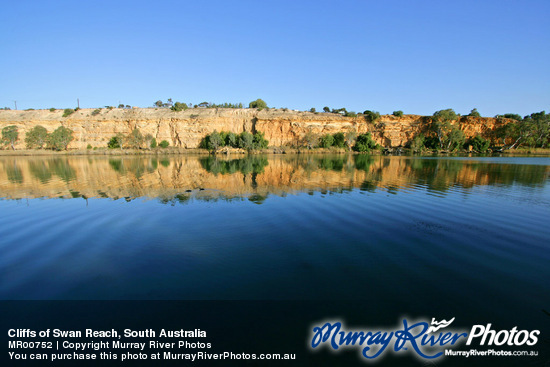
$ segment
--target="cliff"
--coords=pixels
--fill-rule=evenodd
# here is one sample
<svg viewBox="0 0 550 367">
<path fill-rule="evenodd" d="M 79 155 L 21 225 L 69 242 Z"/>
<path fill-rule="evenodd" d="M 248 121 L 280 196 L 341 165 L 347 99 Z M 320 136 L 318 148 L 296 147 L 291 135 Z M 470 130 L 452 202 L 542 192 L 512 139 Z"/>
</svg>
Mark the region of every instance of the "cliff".
<svg viewBox="0 0 550 367">
<path fill-rule="evenodd" d="M 186 148 L 196 148 L 203 137 L 213 131 L 250 132 L 262 131 L 271 146 L 285 146 L 298 144 L 307 132 L 321 135 L 352 130 L 359 134 L 370 132 L 377 143 L 390 148 L 403 146 L 417 134 L 427 130 L 428 124 L 425 117 L 417 115 L 405 115 L 401 117 L 390 115 L 383 115 L 374 124 L 369 122 L 362 116 L 352 118 L 330 113 L 315 113 L 274 109 L 258 111 L 257 109 L 224 109 L 220 108 L 204 109 L 197 108 L 179 112 L 175 112 L 168 109 L 142 108 L 102 110 L 92 115 L 93 109 L 80 109 L 67 117 L 63 117 L 63 110 L 49 111 L 50 110 L 10 111 L 0 110 L 0 129 L 6 126 L 13 125 L 18 126 L 19 136 L 15 149 L 25 149 L 24 137 L 27 131 L 37 125 L 41 125 L 51 132 L 61 125 L 73 129 L 75 140 L 69 145 L 69 149 L 85 149 L 89 144 L 93 147 L 105 147 L 110 138 L 119 133 L 127 134 L 135 128 L 139 128 L 143 135 L 150 134 L 158 141 L 167 140 L 171 146 Z M 493 118 L 479 118 L 467 117 L 460 120 L 459 125 L 468 138 L 480 134 L 488 139 L 492 130 L 503 123 Z"/>
</svg>

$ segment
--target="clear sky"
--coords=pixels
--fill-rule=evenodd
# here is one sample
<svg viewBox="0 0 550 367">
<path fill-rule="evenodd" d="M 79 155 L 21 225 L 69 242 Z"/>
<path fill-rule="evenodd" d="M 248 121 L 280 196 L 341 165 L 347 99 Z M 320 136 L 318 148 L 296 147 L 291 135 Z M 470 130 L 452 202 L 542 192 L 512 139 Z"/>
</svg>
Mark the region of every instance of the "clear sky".
<svg viewBox="0 0 550 367">
<path fill-rule="evenodd" d="M 270 106 L 304 110 L 314 107 L 319 110 L 326 106 L 361 112 L 366 109 L 389 113 L 395 110 L 427 115 L 441 109 L 452 108 L 458 113 L 466 114 L 475 106 L 483 116 L 512 112 L 523 115 L 550 109 L 550 1 L 470 0 L 452 1 L 394 0 L 236 1 L 57 1 L 1 0 L 0 5 L 0 107 L 14 107 L 14 99 L 19 109 L 76 107 L 76 98 L 84 109 L 122 103 L 147 108 L 160 99 L 187 102 L 241 102 L 246 104 L 260 97 Z"/>
</svg>

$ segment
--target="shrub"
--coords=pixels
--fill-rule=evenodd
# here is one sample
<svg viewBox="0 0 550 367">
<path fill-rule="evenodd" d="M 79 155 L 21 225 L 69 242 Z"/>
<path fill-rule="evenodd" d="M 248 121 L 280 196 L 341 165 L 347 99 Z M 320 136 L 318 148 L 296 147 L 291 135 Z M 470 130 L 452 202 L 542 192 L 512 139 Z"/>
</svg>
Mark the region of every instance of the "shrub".
<svg viewBox="0 0 550 367">
<path fill-rule="evenodd" d="M 111 149 L 115 149 L 120 148 L 122 149 L 125 138 L 123 134 L 119 133 L 118 134 L 112 137 L 109 141 L 107 145 L 108 148 Z"/>
<path fill-rule="evenodd" d="M 477 110 L 477 108 L 473 108 L 475 109 L 472 109 L 468 115 L 468 116 L 475 117 L 481 117 L 480 113 Z"/>
<path fill-rule="evenodd" d="M 52 108 L 49 109 L 50 112 L 55 112 L 56 110 L 56 109 L 52 107 Z"/>
<path fill-rule="evenodd" d="M 26 134 L 25 141 L 27 149 L 36 149 L 34 148 L 41 149 L 46 142 L 47 136 L 48 134 L 46 128 L 40 125 L 38 125 L 30 129 Z"/>
<path fill-rule="evenodd" d="M 101 110 L 100 109 L 96 109 L 90 114 L 93 116 L 95 116 L 99 114 Z"/>
<path fill-rule="evenodd" d="M 266 149 L 268 146 L 269 141 L 265 139 L 264 134 L 265 133 L 260 132 L 256 132 L 253 137 L 253 141 L 254 149 Z"/>
<path fill-rule="evenodd" d="M 411 143 L 411 150 L 414 152 L 419 152 L 423 151 L 425 138 L 423 134 L 420 134 L 416 136 L 415 137 Z"/>
<path fill-rule="evenodd" d="M 93 148 L 91 144 L 88 144 L 87 147 L 88 150 L 91 150 Z"/>
<path fill-rule="evenodd" d="M 154 138 L 151 139 L 150 148 L 155 149 L 157 147 L 157 143 L 156 138 L 152 137 Z"/>
<path fill-rule="evenodd" d="M 258 99 L 249 103 L 249 108 L 256 108 L 260 110 L 261 110 L 268 107 L 267 106 L 266 102 L 261 99 Z"/>
<path fill-rule="evenodd" d="M 380 113 L 375 111 L 365 110 L 363 113 L 364 116 L 366 120 L 372 123 L 373 123 L 379 119 L 380 117 Z"/>
<path fill-rule="evenodd" d="M 67 117 L 76 111 L 74 109 L 66 108 L 65 110 L 64 108 L 64 112 L 62 116 L 63 117 Z"/>
<path fill-rule="evenodd" d="M 338 132 L 333 135 L 333 143 L 332 145 L 336 147 L 343 148 L 345 147 L 345 137 L 343 132 Z"/>
<path fill-rule="evenodd" d="M 328 148 L 332 146 L 334 142 L 334 138 L 333 135 L 327 134 L 320 138 L 320 143 L 319 145 L 324 148 Z"/>
<path fill-rule="evenodd" d="M 165 140 L 162 140 L 159 145 L 162 148 L 167 148 L 169 146 L 169 142 Z"/>
<path fill-rule="evenodd" d="M 488 149 L 490 145 L 490 141 L 483 138 L 479 135 L 474 136 L 476 137 L 470 139 L 469 144 L 472 145 L 472 149 L 477 152 L 486 152 Z"/>
<path fill-rule="evenodd" d="M 393 116 L 400 117 L 402 117 L 404 113 L 402 112 L 404 111 L 399 110 L 397 111 L 393 111 Z"/>
<path fill-rule="evenodd" d="M 316 112 L 316 109 L 314 108 L 312 108 L 308 111 L 314 113 Z"/>
<path fill-rule="evenodd" d="M 365 134 L 358 135 L 355 145 L 352 149 L 358 152 L 369 152 L 373 149 L 377 148 L 377 144 L 372 140 L 370 132 Z"/>
</svg>

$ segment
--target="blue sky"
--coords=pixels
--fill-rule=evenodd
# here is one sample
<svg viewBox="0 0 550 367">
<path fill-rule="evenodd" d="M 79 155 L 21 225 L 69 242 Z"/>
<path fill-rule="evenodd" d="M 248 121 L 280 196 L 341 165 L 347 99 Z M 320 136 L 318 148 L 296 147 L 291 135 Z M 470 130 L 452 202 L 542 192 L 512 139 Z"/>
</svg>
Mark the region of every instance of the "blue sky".
<svg viewBox="0 0 550 367">
<path fill-rule="evenodd" d="M 262 97 L 270 106 L 304 110 L 313 107 L 320 111 L 324 106 L 359 111 L 368 109 L 389 113 L 395 110 L 426 115 L 447 107 L 465 115 L 475 106 L 483 116 L 511 112 L 523 115 L 550 109 L 550 1 L 534 1 L 391 1 L 185 1 L 21 1 L 1 1 L 0 44 L 0 107 L 13 107 L 15 99 L 19 109 L 75 107 L 79 97 L 81 107 L 99 107 L 121 103 L 144 107 L 152 106 L 157 99 L 197 103 L 247 102 Z"/>
</svg>

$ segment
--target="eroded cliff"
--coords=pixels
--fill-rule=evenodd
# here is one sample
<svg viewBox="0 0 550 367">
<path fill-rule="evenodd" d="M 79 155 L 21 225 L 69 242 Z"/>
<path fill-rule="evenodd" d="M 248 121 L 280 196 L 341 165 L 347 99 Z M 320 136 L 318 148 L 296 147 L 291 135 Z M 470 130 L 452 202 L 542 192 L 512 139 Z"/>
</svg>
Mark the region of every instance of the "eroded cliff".
<svg viewBox="0 0 550 367">
<path fill-rule="evenodd" d="M 69 149 L 84 149 L 89 145 L 93 147 L 105 147 L 110 138 L 119 133 L 126 134 L 138 127 L 143 135 L 150 134 L 158 141 L 167 140 L 171 146 L 186 148 L 197 148 L 202 138 L 215 130 L 239 133 L 246 131 L 253 133 L 257 131 L 264 133 L 271 146 L 298 145 L 308 132 L 320 135 L 339 132 L 354 131 L 358 134 L 370 132 L 377 143 L 390 148 L 404 146 L 418 133 L 427 131 L 429 125 L 425 117 L 417 115 L 405 115 L 401 117 L 383 115 L 374 123 L 365 120 L 364 116 L 346 117 L 331 113 L 315 113 L 274 109 L 258 111 L 257 109 L 224 109 L 220 108 L 204 109 L 190 109 L 185 111 L 175 112 L 168 109 L 142 108 L 102 110 L 94 114 L 92 109 L 81 109 L 64 118 L 62 110 L 0 111 L 0 128 L 11 125 L 17 126 L 20 139 L 16 142 L 15 149 L 25 149 L 24 137 L 27 131 L 37 125 L 44 126 L 50 133 L 60 126 L 66 126 L 74 131 L 74 140 L 69 144 Z M 504 121 L 498 121 L 494 118 L 479 118 L 470 117 L 459 120 L 458 124 L 468 138 L 479 134 L 490 139 L 490 133 Z"/>
</svg>

